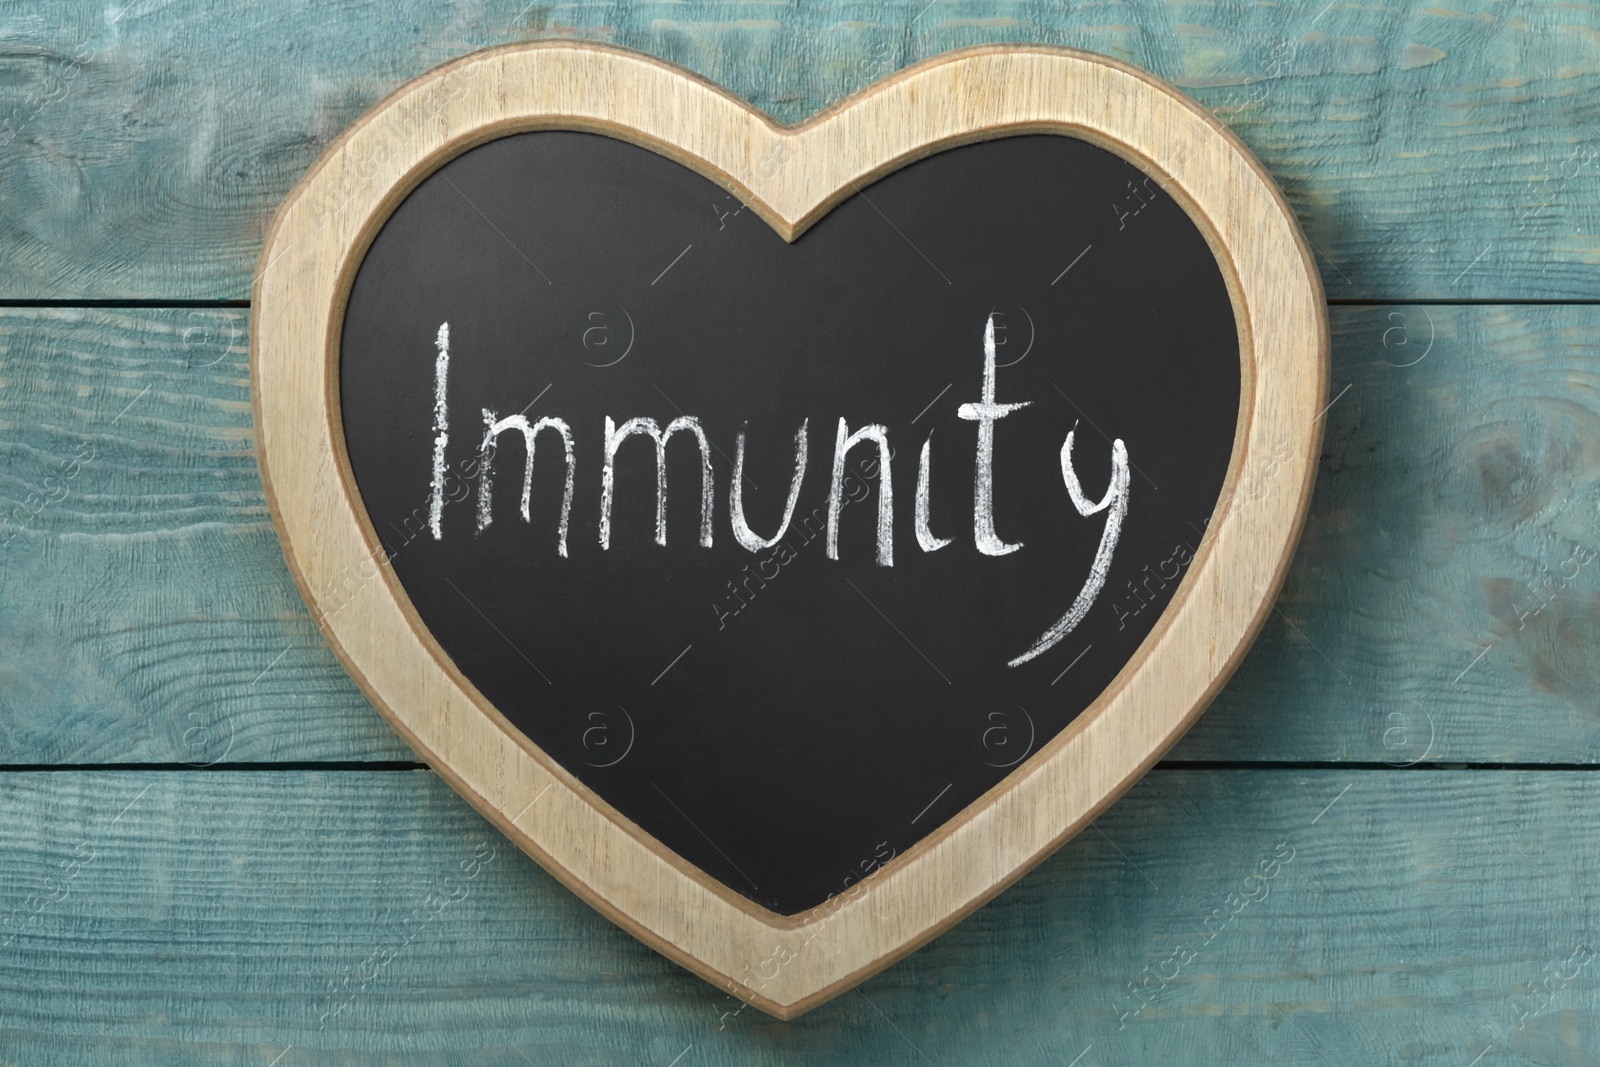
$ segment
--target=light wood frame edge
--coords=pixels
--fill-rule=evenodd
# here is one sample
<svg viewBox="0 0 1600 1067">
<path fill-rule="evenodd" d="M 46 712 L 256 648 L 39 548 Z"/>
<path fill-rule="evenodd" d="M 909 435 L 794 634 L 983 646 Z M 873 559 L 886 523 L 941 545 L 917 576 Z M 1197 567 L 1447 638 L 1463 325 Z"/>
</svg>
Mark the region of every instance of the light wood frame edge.
<svg viewBox="0 0 1600 1067">
<path fill-rule="evenodd" d="M 250 356 L 259 459 L 270 509 L 291 571 L 340 660 L 393 726 L 460 793 L 559 880 L 614 921 L 679 963 L 781 1019 L 803 1013 L 937 936 L 1048 856 L 1121 794 L 1182 735 L 1231 673 L 1270 610 L 1308 508 L 1327 390 L 1328 328 L 1319 276 L 1283 196 L 1239 140 L 1199 107 L 1136 69 L 1098 55 L 1038 46 L 983 46 L 928 59 L 796 127 L 783 127 L 729 93 L 669 64 L 622 49 L 568 41 L 497 47 L 453 62 L 400 87 L 341 136 L 290 194 L 267 236 L 254 289 Z M 460 152 L 506 133 L 539 128 L 589 129 L 647 146 L 724 184 L 790 240 L 856 188 L 919 157 L 969 141 L 1038 130 L 1082 136 L 1134 161 L 1186 207 L 1218 254 L 1241 327 L 1244 373 L 1238 439 L 1216 518 L 1163 620 L 1099 700 L 1005 781 L 863 884 L 861 896 L 793 918 L 756 907 L 664 849 L 528 742 L 471 687 L 427 634 L 389 568 L 353 488 L 337 411 L 337 337 L 353 272 L 384 219 L 423 177 Z M 1247 502 L 1239 488 L 1274 443 L 1291 447 L 1280 485 Z M 328 588 L 354 565 L 361 583 L 335 607 Z M 755 968 L 782 957 L 773 978 Z"/>
</svg>

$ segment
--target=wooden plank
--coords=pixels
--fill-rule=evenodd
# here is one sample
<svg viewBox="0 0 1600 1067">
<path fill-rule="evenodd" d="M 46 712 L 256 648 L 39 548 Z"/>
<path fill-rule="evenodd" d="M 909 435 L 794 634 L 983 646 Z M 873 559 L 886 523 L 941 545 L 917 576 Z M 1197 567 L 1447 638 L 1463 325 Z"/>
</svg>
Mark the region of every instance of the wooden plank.
<svg viewBox="0 0 1600 1067">
<path fill-rule="evenodd" d="M 1579 762 L 1600 760 L 1600 724 L 1592 713 L 1600 675 L 1591 654 L 1600 610 L 1600 569 L 1583 554 L 1600 548 L 1596 506 L 1600 501 L 1600 307 L 1335 307 L 1332 405 L 1311 519 L 1279 605 L 1234 679 L 1173 756 L 1180 759 Z M 9 309 L 0 314 L 0 629 L 0 764 L 411 759 L 410 753 L 357 692 L 332 657 L 292 585 L 265 512 L 253 456 L 241 311 Z M 95 450 L 74 478 L 50 483 L 86 442 Z M 27 496 L 57 496 L 68 494 L 28 521 Z"/>
<path fill-rule="evenodd" d="M 267 516 L 254 454 L 243 311 L 180 310 L 155 311 L 0 310 L 0 624 L 0 705 L 5 763 L 194 762 L 413 757 L 339 669 L 294 587 Z"/>
<path fill-rule="evenodd" d="M 611 926 L 524 858 L 428 772 L 44 773 L 0 775 L 0 819 L 8 834 L 0 859 L 0 1043 L 8 1062 L 154 1064 L 462 1063 L 857 1064 L 1423 1063 L 1464 1067 L 1490 1047 L 1498 1062 L 1593 1063 L 1600 1034 L 1600 979 L 1593 916 L 1599 864 L 1583 817 L 1600 803 L 1600 776 L 1569 772 L 1175 771 L 1150 776 L 1084 835 L 963 925 L 847 996 L 787 1025 L 746 1009 Z"/>
<path fill-rule="evenodd" d="M 538 37 L 585 36 L 639 48 L 689 67 L 787 121 L 796 120 L 904 65 L 961 45 L 1020 40 L 1085 48 L 1144 66 L 1194 95 L 1238 130 L 1278 179 L 1318 249 L 1329 293 L 1336 298 L 1565 298 L 1594 296 L 1600 204 L 1593 101 L 1600 78 L 1600 7 L 1595 1 L 1510 7 L 1488 0 L 1429 7 L 1400 2 L 1277 4 L 1145 2 L 1135 4 L 821 3 L 787 7 L 755 2 L 525 4 L 522 0 L 416 3 L 390 14 L 350 0 L 304 5 L 254 5 L 217 19 L 205 6 L 144 1 L 91 12 L 67 0 L 43 0 L 6 16 L 0 66 L 0 299 L 245 298 L 265 227 L 288 190 L 333 137 L 384 94 L 435 64 L 478 47 Z"/>
<path fill-rule="evenodd" d="M 1173 755 L 1178 758 L 1356 759 L 1403 763 L 1422 761 L 1594 762 L 1600 755 L 1595 713 L 1600 667 L 1593 653 L 1600 624 L 1600 407 L 1600 309 L 1592 307 L 1424 307 L 1335 308 L 1332 385 L 1320 473 L 1310 518 L 1277 610 L 1230 686 Z"/>
</svg>

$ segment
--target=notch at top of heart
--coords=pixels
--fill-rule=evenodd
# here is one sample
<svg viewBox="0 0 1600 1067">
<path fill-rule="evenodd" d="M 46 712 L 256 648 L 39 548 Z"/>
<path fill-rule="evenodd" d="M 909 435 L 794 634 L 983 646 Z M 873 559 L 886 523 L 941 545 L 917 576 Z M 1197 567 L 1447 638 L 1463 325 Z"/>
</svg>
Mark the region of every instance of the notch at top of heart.
<svg viewBox="0 0 1600 1067">
<path fill-rule="evenodd" d="M 446 132 L 446 157 L 505 133 L 544 128 L 587 129 L 641 145 L 697 171 L 728 189 L 788 242 L 794 241 L 839 203 L 909 163 L 960 144 L 1029 132 L 1067 132 L 1125 155 L 1132 149 L 1141 168 L 1165 179 L 1138 142 L 1111 142 L 1097 131 L 1095 116 L 1104 106 L 1095 100 L 1117 95 L 1120 82 L 1151 83 L 1151 76 L 1107 56 L 1045 45 L 984 45 L 942 53 L 902 69 L 796 124 L 784 124 L 719 85 L 644 53 L 603 43 L 552 41 L 506 45 L 467 55 L 424 74 L 391 95 L 412 94 L 425 114 L 463 131 L 459 137 Z M 507 113 L 528 113 L 527 122 L 505 121 L 486 131 L 452 112 L 471 113 L 469 86 L 490 77 Z M 549 71 L 536 78 L 495 77 L 497 60 L 515 54 L 522 70 L 530 57 Z M 610 78 L 595 78 L 595 52 L 628 69 L 625 92 L 614 92 Z M 1196 136 L 1205 128 L 1237 139 L 1197 105 L 1184 99 Z M 1048 109 L 1031 115 L 1028 103 L 1059 78 L 1062 90 Z M 1093 67 L 1096 91 L 1083 92 L 1081 63 Z M 1060 60 L 1071 58 L 1079 68 L 1070 78 Z M 365 119 L 344 136 L 357 135 Z"/>
</svg>

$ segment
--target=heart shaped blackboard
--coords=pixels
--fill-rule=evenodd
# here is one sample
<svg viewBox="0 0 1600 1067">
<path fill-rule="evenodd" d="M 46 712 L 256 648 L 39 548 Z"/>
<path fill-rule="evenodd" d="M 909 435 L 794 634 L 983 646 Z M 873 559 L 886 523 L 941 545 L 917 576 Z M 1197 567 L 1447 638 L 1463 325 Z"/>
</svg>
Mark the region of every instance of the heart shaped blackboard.
<svg viewBox="0 0 1600 1067">
<path fill-rule="evenodd" d="M 1065 49 L 984 48 L 929 60 L 802 127 L 786 127 L 678 69 L 619 49 L 560 43 L 494 49 L 437 70 L 391 97 L 340 139 L 285 204 L 265 246 L 253 304 L 252 367 L 262 473 L 288 562 L 330 643 L 376 705 L 442 776 L 563 882 L 642 939 L 770 1013 L 795 1016 L 922 943 L 1000 890 L 1082 826 L 1170 746 L 1229 674 L 1269 607 L 1304 514 L 1326 391 L 1326 325 L 1315 270 L 1282 199 L 1243 148 L 1195 106 L 1130 67 Z"/>
<path fill-rule="evenodd" d="M 1178 586 L 1216 506 L 1233 451 L 1240 396 L 1239 336 L 1225 282 L 1202 233 L 1152 179 L 1110 152 L 1077 139 L 1037 134 L 955 147 L 886 176 L 839 205 L 791 245 L 706 178 L 649 150 L 593 133 L 549 131 L 518 134 L 477 147 L 431 174 L 386 221 L 356 275 L 343 325 L 340 376 L 345 444 L 362 501 L 412 605 L 454 664 L 525 736 L 664 845 L 762 906 L 789 915 L 818 905 L 960 812 L 1058 734 L 1133 658 Z"/>
</svg>

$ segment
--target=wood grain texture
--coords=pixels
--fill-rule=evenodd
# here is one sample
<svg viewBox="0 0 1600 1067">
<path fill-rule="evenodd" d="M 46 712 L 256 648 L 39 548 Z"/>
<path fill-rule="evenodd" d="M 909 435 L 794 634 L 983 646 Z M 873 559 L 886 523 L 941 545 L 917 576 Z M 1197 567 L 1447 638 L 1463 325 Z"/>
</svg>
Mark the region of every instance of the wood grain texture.
<svg viewBox="0 0 1600 1067">
<path fill-rule="evenodd" d="M 962 45 L 1015 41 L 1068 45 L 1131 61 L 1184 89 L 1234 127 L 1280 182 L 1320 254 L 1326 287 L 1333 298 L 1590 298 L 1600 258 L 1600 120 L 1591 104 L 1600 85 L 1600 6 L 1592 1 L 1557 4 L 1257 3 L 1057 3 L 1046 0 L 775 4 L 750 2 L 524 4 L 523 0 L 433 0 L 390 11 L 357 0 L 244 6 L 220 18 L 205 5 L 144 0 L 93 10 L 67 0 L 41 0 L 0 15 L 0 299 L 245 298 L 265 228 L 290 187 L 337 134 L 385 93 L 434 65 L 476 48 L 535 38 L 588 38 L 635 47 L 689 67 L 785 121 L 795 121 L 903 66 Z"/>
<path fill-rule="evenodd" d="M 1600 1054 L 1600 965 L 1593 922 L 1600 871 L 1586 817 L 1600 802 L 1600 775 L 1556 772 L 1155 772 L 1057 856 L 938 942 L 797 1022 L 777 1023 L 723 995 L 616 930 L 524 858 L 430 773 L 50 773 L 1 775 L 0 933 L 0 1057 L 30 1067 L 90 1063 L 186 1065 L 406 1064 L 703 1064 L 1071 1064 L 1086 1067 L 1164 1063 L 1414 1064 L 1465 1067 L 1490 1044 L 1494 1063 L 1589 1064 Z"/>
<path fill-rule="evenodd" d="M 1306 532 L 1279 603 L 1250 654 L 1174 759 L 1600 763 L 1600 680 L 1590 648 L 1600 619 L 1600 566 L 1562 567 L 1580 546 L 1600 550 L 1594 519 L 1600 499 L 1600 309 L 1592 307 L 1421 307 L 1333 308 L 1333 395 L 1351 386 L 1328 410 L 1323 460 Z M 268 520 L 252 455 L 243 311 L 10 309 L 0 317 L 0 519 L 15 512 L 85 440 L 97 450 L 62 500 L 0 541 L 0 764 L 413 759 L 332 658 L 289 578 Z"/>
<path fill-rule="evenodd" d="M 0 603 L 0 761 L 7 764 L 315 759 L 412 758 L 338 669 L 287 575 L 266 511 L 253 451 L 244 311 L 81 311 L 0 309 Z"/>
<path fill-rule="evenodd" d="M 789 128 L 682 70 L 640 53 L 589 44 L 553 42 L 492 49 L 443 66 L 406 85 L 361 118 L 322 156 L 280 209 L 265 243 L 252 297 L 251 382 L 259 461 L 274 525 L 293 576 L 342 664 L 408 744 L 501 831 L 583 899 L 657 950 L 764 1011 L 787 1020 L 818 1006 L 945 931 L 1039 862 L 1119 796 L 1183 734 L 1236 667 L 1276 598 L 1307 511 L 1327 394 L 1329 326 L 1312 252 L 1261 165 L 1207 112 L 1139 70 L 1088 52 L 1026 47 L 969 48 L 910 67 L 817 119 Z M 1231 460 L 1210 523 L 1168 608 L 1116 678 L 1065 728 L 1001 782 L 846 893 L 791 917 L 757 905 L 656 841 L 517 729 L 460 671 L 416 612 L 354 487 L 340 409 L 340 328 L 357 267 L 390 213 L 423 178 L 460 153 L 501 135 L 539 129 L 590 130 L 652 148 L 728 188 L 789 240 L 867 182 L 944 148 L 1025 132 L 1081 137 L 1142 165 L 1187 212 L 1215 256 L 1238 322 L 1241 387 Z"/>
<path fill-rule="evenodd" d="M 1258 731 L 1277 737 L 1288 751 L 1391 762 L 1478 760 L 1596 762 L 1600 717 L 1600 666 L 1594 654 L 1600 627 L 1600 308 L 1370 308 L 1339 315 L 1332 394 L 1314 509 L 1275 618 L 1244 668 L 1184 750 L 1226 760 L 1228 751 L 1259 750 Z"/>
</svg>

